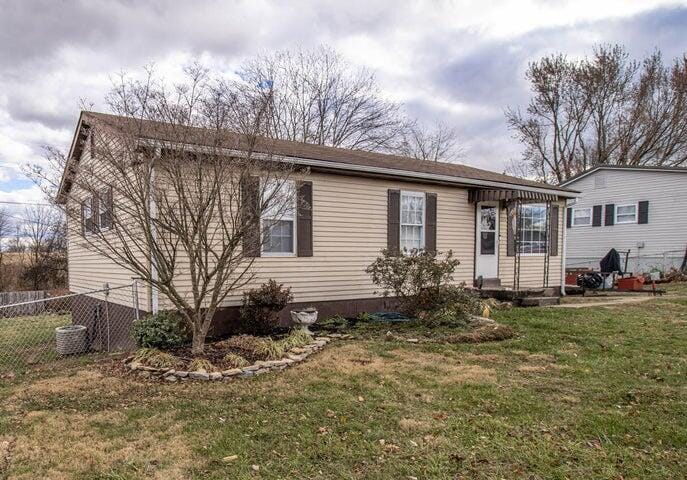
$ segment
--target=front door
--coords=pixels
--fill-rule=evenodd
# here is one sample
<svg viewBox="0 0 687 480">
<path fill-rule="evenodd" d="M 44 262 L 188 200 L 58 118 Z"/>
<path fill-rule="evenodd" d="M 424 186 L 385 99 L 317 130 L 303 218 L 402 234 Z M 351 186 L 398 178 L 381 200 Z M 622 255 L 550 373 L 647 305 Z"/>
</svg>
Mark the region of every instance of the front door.
<svg viewBox="0 0 687 480">
<path fill-rule="evenodd" d="M 499 210 L 498 203 L 492 202 L 481 202 L 477 204 L 476 221 L 476 278 L 481 277 L 486 278 L 498 278 L 498 266 Z"/>
</svg>

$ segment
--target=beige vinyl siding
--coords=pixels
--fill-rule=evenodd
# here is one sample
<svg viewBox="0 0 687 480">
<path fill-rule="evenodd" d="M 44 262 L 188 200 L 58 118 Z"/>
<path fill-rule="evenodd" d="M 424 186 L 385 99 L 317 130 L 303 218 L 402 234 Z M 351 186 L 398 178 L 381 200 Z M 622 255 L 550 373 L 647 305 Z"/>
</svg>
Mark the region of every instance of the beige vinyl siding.
<svg viewBox="0 0 687 480">
<path fill-rule="evenodd" d="M 133 273 L 87 245 L 81 235 L 82 228 L 80 219 L 68 218 L 67 222 L 68 232 L 68 289 L 74 293 L 82 293 L 104 288 L 105 283 L 114 289 L 110 291 L 109 300 L 114 303 L 133 307 L 132 288 L 115 288 L 131 285 Z M 84 174 L 90 166 L 97 168 L 97 161 L 91 157 L 90 142 L 86 140 L 80 163 L 80 168 L 76 175 Z M 149 301 L 148 290 L 145 286 L 139 284 L 139 304 L 142 309 L 146 309 Z M 77 180 L 74 184 L 74 190 L 70 196 L 68 207 L 80 209 L 80 205 L 76 205 L 75 198 L 84 195 L 79 189 Z M 103 300 L 104 293 L 90 295 Z M 117 198 L 113 198 L 114 208 L 117 208 Z"/>
<path fill-rule="evenodd" d="M 455 282 L 472 284 L 474 247 L 474 206 L 468 203 L 466 189 L 329 174 L 316 173 L 305 177 L 313 186 L 313 257 L 261 257 L 256 259 L 254 265 L 256 277 L 248 289 L 272 278 L 291 287 L 296 302 L 307 302 L 370 298 L 378 295 L 365 269 L 387 245 L 387 189 L 397 189 L 437 193 L 437 249 L 444 252 L 451 248 L 461 263 L 456 270 Z M 236 304 L 240 302 L 241 295 L 239 291 L 226 304 Z M 178 284 L 190 293 L 190 284 L 181 277 Z M 160 298 L 161 309 L 171 307 L 169 301 Z"/>
<path fill-rule="evenodd" d="M 507 256 L 507 208 L 500 208 L 500 223 L 501 227 L 499 241 L 499 276 L 503 287 L 513 287 L 515 257 Z M 544 282 L 544 255 L 520 255 L 520 288 L 531 288 L 542 287 Z M 561 285 L 561 274 L 563 262 L 563 234 L 565 226 L 564 222 L 565 202 L 558 202 L 559 208 L 558 235 L 558 256 L 550 256 L 548 285 L 552 287 Z"/>
</svg>

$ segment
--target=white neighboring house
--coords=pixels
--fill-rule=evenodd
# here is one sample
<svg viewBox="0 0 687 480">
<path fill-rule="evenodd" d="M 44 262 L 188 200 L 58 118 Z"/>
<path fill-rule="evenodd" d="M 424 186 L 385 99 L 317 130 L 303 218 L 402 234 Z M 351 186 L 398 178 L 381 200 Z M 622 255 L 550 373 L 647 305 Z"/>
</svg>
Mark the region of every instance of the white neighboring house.
<svg viewBox="0 0 687 480">
<path fill-rule="evenodd" d="M 623 263 L 625 251 L 630 251 L 627 271 L 636 273 L 656 270 L 665 271 L 673 267 L 681 267 L 687 244 L 687 168 L 677 167 L 652 167 L 598 166 L 568 180 L 560 185 L 581 192 L 575 201 L 568 202 L 567 215 L 567 227 L 566 268 L 587 267 L 599 268 L 599 261 L 612 248 L 618 249 Z"/>
</svg>

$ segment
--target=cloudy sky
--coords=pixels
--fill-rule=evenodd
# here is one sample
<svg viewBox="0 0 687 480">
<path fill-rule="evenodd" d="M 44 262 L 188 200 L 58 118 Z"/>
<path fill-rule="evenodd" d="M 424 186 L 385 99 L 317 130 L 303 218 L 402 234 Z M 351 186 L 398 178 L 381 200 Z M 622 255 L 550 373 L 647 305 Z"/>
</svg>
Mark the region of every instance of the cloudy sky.
<svg viewBox="0 0 687 480">
<path fill-rule="evenodd" d="M 117 72 L 139 73 L 144 65 L 154 62 L 158 73 L 174 76 L 193 59 L 199 59 L 215 71 L 231 75 L 245 57 L 278 49 L 328 44 L 340 52 L 348 61 L 374 70 L 386 95 L 407 105 L 410 114 L 430 123 L 438 119 L 457 128 L 465 154 L 464 163 L 501 171 L 508 160 L 518 156 L 520 149 L 506 128 L 503 112 L 507 106 L 525 106 L 529 89 L 523 78 L 528 62 L 550 53 L 562 52 L 574 57 L 588 55 L 596 42 L 624 43 L 633 56 L 640 58 L 659 47 L 668 59 L 687 52 L 687 1 L 635 0 L 596 0 L 442 1 L 412 2 L 360 0 L 270 2 L 266 0 L 227 1 L 99 0 L 0 0 L 0 201 L 41 202 L 41 195 L 21 173 L 21 165 L 39 160 L 42 145 L 49 144 L 67 148 L 77 121 L 80 98 L 93 103 L 96 109 L 104 110 L 103 97 Z"/>
</svg>

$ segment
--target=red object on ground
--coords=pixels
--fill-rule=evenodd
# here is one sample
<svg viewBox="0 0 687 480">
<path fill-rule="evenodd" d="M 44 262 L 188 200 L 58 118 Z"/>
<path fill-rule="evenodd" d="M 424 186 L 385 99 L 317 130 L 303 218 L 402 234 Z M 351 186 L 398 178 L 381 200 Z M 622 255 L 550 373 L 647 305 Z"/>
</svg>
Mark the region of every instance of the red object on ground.
<svg viewBox="0 0 687 480">
<path fill-rule="evenodd" d="M 633 276 L 635 277 L 621 278 L 617 280 L 617 288 L 624 290 L 639 290 L 643 288 L 644 282 L 644 277 L 638 276 Z"/>
<path fill-rule="evenodd" d="M 573 273 L 575 274 L 566 274 L 565 279 L 565 284 L 568 285 L 573 285 L 571 286 L 577 285 L 577 281 L 578 273 Z"/>
</svg>

